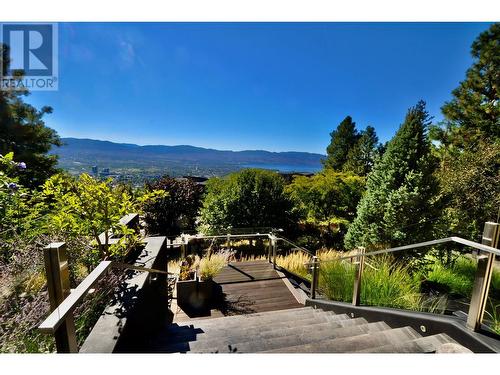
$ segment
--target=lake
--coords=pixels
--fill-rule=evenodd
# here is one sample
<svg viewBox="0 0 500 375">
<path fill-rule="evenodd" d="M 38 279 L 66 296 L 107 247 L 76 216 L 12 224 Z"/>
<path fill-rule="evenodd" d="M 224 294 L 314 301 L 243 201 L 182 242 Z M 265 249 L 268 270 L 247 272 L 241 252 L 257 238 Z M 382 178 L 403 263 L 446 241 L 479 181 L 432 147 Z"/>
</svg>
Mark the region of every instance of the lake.
<svg viewBox="0 0 500 375">
<path fill-rule="evenodd" d="M 316 173 L 322 169 L 322 165 L 318 164 L 317 166 L 311 165 L 301 165 L 279 164 L 244 164 L 240 166 L 243 168 L 255 168 L 271 170 L 288 173 L 291 172 L 299 172 Z"/>
</svg>

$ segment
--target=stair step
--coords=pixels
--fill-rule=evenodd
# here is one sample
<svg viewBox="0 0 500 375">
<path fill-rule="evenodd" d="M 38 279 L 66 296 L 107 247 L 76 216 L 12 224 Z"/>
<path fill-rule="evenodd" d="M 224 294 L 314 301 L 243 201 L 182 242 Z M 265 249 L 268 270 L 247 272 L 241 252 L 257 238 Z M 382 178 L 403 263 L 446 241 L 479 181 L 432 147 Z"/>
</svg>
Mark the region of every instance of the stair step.
<svg viewBox="0 0 500 375">
<path fill-rule="evenodd" d="M 281 298 L 285 298 L 290 300 L 290 294 L 287 289 L 285 294 L 281 286 L 273 290 L 265 291 L 265 292 L 258 290 L 254 290 L 246 292 L 239 291 L 237 295 L 228 296 L 224 299 L 228 303 L 232 303 L 240 301 L 251 300 L 255 300 L 258 296 L 259 306 L 262 301 L 271 300 Z M 262 294 L 265 293 L 265 295 Z"/>
<path fill-rule="evenodd" d="M 237 327 L 228 327 L 223 325 L 209 326 L 202 326 L 198 325 L 188 326 L 182 326 L 169 330 L 166 336 L 169 341 L 187 339 L 198 339 L 209 336 L 210 338 L 215 337 L 226 336 L 232 333 L 233 334 L 246 333 L 250 334 L 268 329 L 269 330 L 288 328 L 292 325 L 305 325 L 321 323 L 328 323 L 335 324 L 335 322 L 326 315 L 320 315 L 316 316 L 301 316 L 296 319 L 290 320 L 285 320 L 277 322 L 273 322 L 266 325 L 260 324 L 253 320 L 246 321 Z"/>
<path fill-rule="evenodd" d="M 220 340 L 206 340 L 199 342 L 198 341 L 190 343 L 190 351 L 200 353 L 208 352 L 215 353 L 234 352 L 252 353 L 281 348 L 293 345 L 302 345 L 324 340 L 345 337 L 349 337 L 392 329 L 386 323 L 382 322 L 368 323 L 347 327 L 333 327 L 328 330 L 314 330 L 304 331 L 300 329 L 293 329 L 280 331 L 276 331 L 271 337 L 264 337 L 260 334 L 250 337 L 244 338 L 239 343 L 237 338 L 231 336 Z"/>
<path fill-rule="evenodd" d="M 262 315 L 258 313 L 260 315 L 252 314 L 240 315 L 226 319 L 222 317 L 222 318 L 209 319 L 197 321 L 190 324 L 194 327 L 203 329 L 216 328 L 220 327 L 237 329 L 240 327 L 245 326 L 248 328 L 254 326 L 265 326 L 274 322 L 291 321 L 308 318 L 313 318 L 317 316 L 329 316 L 331 320 L 336 320 L 349 319 L 345 314 L 338 317 L 332 312 L 316 311 L 309 310 L 304 312 L 296 313 L 298 312 L 287 312 L 287 310 L 280 310 L 280 314 L 272 314 Z M 175 331 L 176 327 L 175 324 L 168 329 L 168 331 Z"/>
<path fill-rule="evenodd" d="M 457 342 L 445 334 L 437 334 L 431 336 L 423 337 L 399 344 L 392 344 L 384 345 L 379 347 L 360 350 L 356 352 L 373 353 L 432 353 L 436 351 L 441 345 L 448 343 L 455 343 Z"/>
<path fill-rule="evenodd" d="M 302 314 L 314 311 L 323 311 L 319 309 L 314 309 L 309 306 L 298 307 L 294 308 L 262 312 L 255 313 L 243 315 L 233 315 L 214 318 L 199 319 L 195 322 L 202 321 L 208 321 L 213 322 L 222 321 L 226 323 L 231 322 L 232 320 L 241 318 L 243 316 L 260 316 L 275 315 L 294 312 L 298 314 Z"/>
<path fill-rule="evenodd" d="M 286 347 L 282 347 L 267 351 L 265 352 L 284 353 L 350 353 L 365 349 L 374 348 L 386 345 L 393 344 L 398 345 L 421 337 L 415 330 L 409 327 L 398 328 L 365 334 L 355 336 L 323 340 L 301 345 L 294 345 Z"/>
<path fill-rule="evenodd" d="M 310 323 L 321 323 L 345 321 L 349 322 L 351 319 L 344 315 L 333 315 L 322 313 L 313 314 L 299 315 L 292 318 L 287 318 L 271 321 L 263 321 L 259 319 L 246 319 L 235 322 L 231 325 L 221 324 L 195 324 L 183 326 L 172 326 L 166 330 L 166 334 L 171 337 L 181 337 L 186 335 L 191 336 L 194 334 L 201 334 L 205 333 L 211 335 L 217 332 L 233 332 L 242 330 L 253 331 L 257 330 L 261 331 L 267 328 L 272 329 L 277 329 L 289 326 L 290 324 L 297 325 L 304 325 Z M 357 323 L 351 323 L 352 326 Z M 348 325 L 349 323 L 343 324 Z"/>
<path fill-rule="evenodd" d="M 239 314 L 216 317 L 214 318 L 209 316 L 190 319 L 190 320 L 172 323 L 171 327 L 175 327 L 175 325 L 181 324 L 186 325 L 202 323 L 204 324 L 208 322 L 213 323 L 220 322 L 224 322 L 224 324 L 228 324 L 235 320 L 239 319 L 243 316 L 247 316 L 265 317 L 269 315 L 284 314 L 294 312 L 299 315 L 303 314 L 307 314 L 313 311 L 320 311 L 319 309 L 315 310 L 311 307 L 295 307 L 291 308 L 285 308 L 278 310 L 261 311 L 253 313 L 247 314 Z"/>
<path fill-rule="evenodd" d="M 259 309 L 268 307 L 269 306 L 273 306 L 275 309 L 277 305 L 278 306 L 291 305 L 300 306 L 299 302 L 293 297 L 289 295 L 284 295 L 280 294 L 282 295 L 267 296 L 264 298 L 256 298 L 249 296 L 243 295 L 242 298 L 233 301 L 228 299 L 227 302 L 235 304 L 235 308 L 239 304 L 245 309 L 251 309 L 255 306 Z"/>
<path fill-rule="evenodd" d="M 362 318 L 334 321 L 326 321 L 316 318 L 297 321 L 283 322 L 267 327 L 261 327 L 243 328 L 236 331 L 232 329 L 226 329 L 222 328 L 218 330 L 203 332 L 196 335 L 171 337 L 169 339 L 176 342 L 190 340 L 188 341 L 196 342 L 198 346 L 208 342 L 212 345 L 215 343 L 226 345 L 232 343 L 242 343 L 248 341 L 254 341 L 262 339 L 271 339 L 275 337 L 279 337 L 293 335 L 310 335 L 329 334 L 332 330 L 351 327 L 359 325 L 366 325 L 367 321 Z"/>
</svg>

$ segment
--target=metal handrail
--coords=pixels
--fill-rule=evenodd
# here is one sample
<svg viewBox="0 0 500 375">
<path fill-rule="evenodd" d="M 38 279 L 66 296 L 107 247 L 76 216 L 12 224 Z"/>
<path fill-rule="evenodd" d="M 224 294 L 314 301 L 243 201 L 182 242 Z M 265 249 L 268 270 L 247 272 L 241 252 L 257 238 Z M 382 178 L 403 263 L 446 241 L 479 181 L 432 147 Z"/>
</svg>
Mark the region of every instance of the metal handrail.
<svg viewBox="0 0 500 375">
<path fill-rule="evenodd" d="M 269 239 L 270 234 L 268 233 L 257 233 L 253 234 L 237 234 L 215 235 L 185 235 L 185 236 L 188 240 L 197 239 L 203 240 L 204 239 L 214 239 L 241 238 L 245 238 L 268 237 Z"/>
<path fill-rule="evenodd" d="M 449 237 L 441 239 L 428 241 L 415 244 L 397 247 L 369 252 L 360 252 L 353 254 L 332 259 L 324 260 L 318 260 L 318 264 L 338 261 L 360 257 L 364 257 L 376 255 L 385 254 L 419 248 L 429 246 L 446 243 L 452 242 L 461 244 L 467 246 L 496 255 L 500 256 L 500 250 L 496 248 L 487 245 L 481 244 L 468 240 L 458 237 Z M 305 263 L 312 266 L 313 262 Z"/>
<path fill-rule="evenodd" d="M 312 269 L 311 294 L 311 299 L 315 299 L 316 290 L 319 279 L 319 272 L 321 264 L 331 262 L 336 262 L 348 259 L 359 258 L 355 265 L 355 273 L 352 304 L 357 307 L 360 303 L 361 280 L 366 256 L 380 255 L 447 243 L 456 243 L 470 247 L 488 253 L 477 257 L 478 266 L 476 272 L 469 311 L 467 315 L 467 326 L 475 331 L 480 330 L 483 317 L 486 310 L 486 305 L 493 269 L 494 255 L 500 256 L 500 250 L 495 247 L 478 243 L 458 237 L 448 237 L 440 239 L 422 242 L 414 244 L 369 252 L 365 252 L 363 248 L 354 254 L 321 261 L 315 255 L 311 262 L 304 263 Z M 494 223 L 486 222 L 483 237 L 483 241 L 498 247 L 500 234 L 500 228 L 498 223 Z"/>
<path fill-rule="evenodd" d="M 314 254 L 313 252 L 303 247 L 296 244 L 289 240 L 284 237 L 280 236 L 282 237 L 277 237 L 277 239 L 287 243 L 299 250 L 300 250 L 309 255 L 313 256 Z M 291 249 L 294 250 L 296 249 Z"/>
</svg>

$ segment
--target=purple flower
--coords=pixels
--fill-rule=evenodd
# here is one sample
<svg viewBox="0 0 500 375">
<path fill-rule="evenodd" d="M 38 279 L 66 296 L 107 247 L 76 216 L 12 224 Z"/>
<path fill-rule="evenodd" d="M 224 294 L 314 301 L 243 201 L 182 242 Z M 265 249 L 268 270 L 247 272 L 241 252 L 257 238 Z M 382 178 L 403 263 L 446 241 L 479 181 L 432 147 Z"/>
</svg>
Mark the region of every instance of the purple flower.
<svg viewBox="0 0 500 375">
<path fill-rule="evenodd" d="M 21 162 L 17 163 L 18 168 L 22 170 L 25 170 L 26 168 L 27 167 L 25 162 Z"/>
<path fill-rule="evenodd" d="M 14 190 L 14 191 L 18 189 L 20 187 L 17 184 L 13 183 L 9 183 L 8 186 L 9 189 Z"/>
</svg>

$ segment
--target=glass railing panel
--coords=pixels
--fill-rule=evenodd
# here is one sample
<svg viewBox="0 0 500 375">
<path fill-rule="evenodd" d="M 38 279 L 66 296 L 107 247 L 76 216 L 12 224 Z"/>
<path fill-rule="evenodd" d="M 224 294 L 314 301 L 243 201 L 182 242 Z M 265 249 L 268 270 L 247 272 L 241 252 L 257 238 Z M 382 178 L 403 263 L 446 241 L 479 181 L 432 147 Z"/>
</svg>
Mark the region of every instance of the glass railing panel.
<svg viewBox="0 0 500 375">
<path fill-rule="evenodd" d="M 489 289 L 487 301 L 482 323 L 487 329 L 493 332 L 498 335 L 500 335 L 500 262 L 494 258 L 493 264 L 493 268 L 490 287 Z"/>
<path fill-rule="evenodd" d="M 278 243 L 276 262 L 277 266 L 304 280 L 310 281 L 312 277 L 309 264 L 312 258 L 311 254 L 289 240 L 280 240 Z"/>
<path fill-rule="evenodd" d="M 336 254 L 336 252 L 329 251 L 327 252 L 319 252 L 318 257 L 321 262 L 319 268 L 318 293 L 318 297 L 341 302 L 352 302 L 354 283 L 356 271 L 356 267 L 355 260 L 342 260 L 340 254 Z"/>
</svg>

